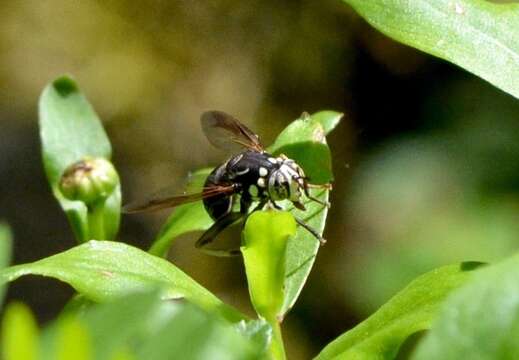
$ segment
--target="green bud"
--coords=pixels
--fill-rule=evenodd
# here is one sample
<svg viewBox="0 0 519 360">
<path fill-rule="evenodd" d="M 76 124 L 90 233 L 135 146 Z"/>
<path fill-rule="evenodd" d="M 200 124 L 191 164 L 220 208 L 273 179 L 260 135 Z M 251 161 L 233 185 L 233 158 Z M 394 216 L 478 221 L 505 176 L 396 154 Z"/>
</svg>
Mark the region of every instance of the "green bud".
<svg viewBox="0 0 519 360">
<path fill-rule="evenodd" d="M 118 174 L 110 161 L 103 158 L 85 158 L 67 167 L 61 177 L 59 185 L 60 190 L 65 197 L 70 200 L 77 200 L 82 201 L 88 205 L 93 204 L 110 196 L 119 182 Z"/>
</svg>

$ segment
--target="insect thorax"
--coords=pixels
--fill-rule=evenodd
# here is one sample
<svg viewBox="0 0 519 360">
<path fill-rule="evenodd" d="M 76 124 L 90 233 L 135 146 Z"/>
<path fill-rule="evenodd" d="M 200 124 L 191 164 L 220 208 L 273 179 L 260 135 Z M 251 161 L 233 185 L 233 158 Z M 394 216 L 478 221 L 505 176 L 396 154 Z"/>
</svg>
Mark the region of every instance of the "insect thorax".
<svg viewBox="0 0 519 360">
<path fill-rule="evenodd" d="M 206 186 L 215 184 L 216 185 L 233 183 L 239 186 L 241 196 L 254 201 L 265 199 L 278 200 L 289 199 L 293 201 L 298 201 L 305 183 L 303 170 L 293 161 L 282 155 L 277 157 L 265 152 L 248 151 L 233 156 L 224 163 L 213 170 L 206 180 Z M 227 196 L 204 199 L 204 205 L 209 213 L 215 220 L 232 210 L 232 196 Z"/>
</svg>

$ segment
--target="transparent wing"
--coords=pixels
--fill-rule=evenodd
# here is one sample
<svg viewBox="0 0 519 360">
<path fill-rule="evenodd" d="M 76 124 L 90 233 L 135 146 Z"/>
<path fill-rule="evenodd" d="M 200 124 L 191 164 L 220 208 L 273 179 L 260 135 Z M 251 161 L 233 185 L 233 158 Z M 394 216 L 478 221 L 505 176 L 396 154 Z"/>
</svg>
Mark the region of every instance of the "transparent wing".
<svg viewBox="0 0 519 360">
<path fill-rule="evenodd" d="M 132 202 L 124 206 L 122 210 L 125 213 L 129 213 L 150 212 L 173 207 L 192 202 L 221 195 L 232 195 L 235 191 L 235 187 L 232 185 L 214 185 L 209 187 L 204 188 L 201 192 L 197 193 L 163 197 L 159 196 L 153 196 L 143 201 Z"/>
<path fill-rule="evenodd" d="M 209 111 L 203 113 L 201 117 L 201 123 L 204 133 L 211 144 L 218 148 L 228 151 L 236 152 L 242 150 L 244 147 L 255 151 L 262 152 L 263 148 L 257 135 L 236 119 L 230 115 L 220 111 Z"/>
</svg>

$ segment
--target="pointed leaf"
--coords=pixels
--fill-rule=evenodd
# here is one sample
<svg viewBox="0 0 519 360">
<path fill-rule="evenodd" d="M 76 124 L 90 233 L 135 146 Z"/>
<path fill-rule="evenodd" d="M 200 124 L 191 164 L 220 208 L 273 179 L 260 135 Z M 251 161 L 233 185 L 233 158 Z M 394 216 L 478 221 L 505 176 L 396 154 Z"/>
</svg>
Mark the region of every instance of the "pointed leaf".
<svg viewBox="0 0 519 360">
<path fill-rule="evenodd" d="M 237 321 L 245 317 L 231 307 L 226 305 L 187 275 L 166 260 L 150 255 L 136 248 L 120 243 L 104 241 L 91 241 L 59 254 L 31 263 L 13 266 L 0 271 L 0 284 L 14 280 L 21 276 L 31 274 L 53 277 L 67 283 L 91 300 L 101 302 L 120 297 L 126 293 L 140 289 L 159 286 L 165 290 L 164 296 L 168 298 L 186 298 L 204 309 L 218 313 L 225 318 L 231 321 Z"/>
<path fill-rule="evenodd" d="M 486 267 L 476 272 L 467 284 L 453 293 L 443 305 L 438 318 L 435 322 L 432 329 L 421 344 L 414 359 L 424 360 L 429 359 L 519 359 L 519 254 L 510 258 L 497 264 Z"/>
<path fill-rule="evenodd" d="M 340 121 L 344 118 L 344 115 L 345 114 L 329 110 L 324 110 L 318 112 L 311 115 L 312 119 L 320 123 L 324 129 L 325 135 L 327 135 L 339 125 Z"/>
<path fill-rule="evenodd" d="M 394 359 L 402 343 L 413 333 L 429 328 L 431 323 L 445 299 L 453 290 L 459 287 L 470 279 L 473 274 L 469 271 L 478 267 L 481 263 L 463 263 L 459 265 L 452 265 L 436 269 L 417 278 L 385 304 L 376 312 L 367 319 L 326 346 L 316 359 L 320 360 L 331 359 L 338 357 L 348 359 Z"/>
<path fill-rule="evenodd" d="M 326 140 L 325 135 L 334 128 L 343 115 L 332 111 L 326 111 L 310 116 L 303 114 L 301 119 L 295 120 L 280 134 L 269 150 L 276 154 L 283 153 L 297 161 L 303 168 L 306 174 L 312 182 L 324 183 L 332 180 L 333 176 L 331 170 L 331 155 Z M 304 228 L 298 226 L 296 235 L 288 241 L 286 270 L 285 277 L 285 296 L 282 314 L 286 313 L 293 305 L 297 299 L 311 270 L 320 245 L 318 240 Z M 285 201 L 285 210 L 289 210 L 296 217 L 302 220 L 322 235 L 325 225 L 328 208 L 313 201 L 305 201 L 306 211 L 298 210 Z M 329 198 L 329 190 L 323 189 L 311 189 L 311 195 L 326 203 Z"/>
<path fill-rule="evenodd" d="M 301 118 L 294 121 L 278 135 L 273 145 L 269 147 L 269 151 L 276 155 L 280 154 L 284 154 L 290 158 L 294 158 L 304 170 L 312 183 L 318 184 L 327 183 L 333 179 L 331 167 L 331 154 L 326 142 L 326 134 L 325 129 L 322 124 L 311 116 L 305 113 Z M 331 118 L 336 118 L 332 114 Z"/>
<path fill-rule="evenodd" d="M 500 4 L 496 1 L 482 0 L 415 0 L 411 1 L 395 0 L 344 0 L 372 25 L 379 30 L 394 39 L 428 53 L 456 64 L 484 79 L 499 88 L 519 98 L 519 35 L 519 4 Z"/>
<path fill-rule="evenodd" d="M 296 231 L 296 224 L 292 215 L 288 212 L 272 211 L 257 211 L 248 217 L 243 233 L 244 243 L 241 249 L 243 256 L 251 300 L 257 313 L 271 322 L 276 322 L 284 301 L 284 289 L 287 241 Z"/>
</svg>

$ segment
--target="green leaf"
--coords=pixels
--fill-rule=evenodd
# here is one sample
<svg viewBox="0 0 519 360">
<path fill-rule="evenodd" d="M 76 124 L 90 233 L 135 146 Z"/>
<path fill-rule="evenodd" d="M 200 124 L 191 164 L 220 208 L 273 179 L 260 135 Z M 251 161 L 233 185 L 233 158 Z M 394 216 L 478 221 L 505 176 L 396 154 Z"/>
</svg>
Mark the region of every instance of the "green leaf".
<svg viewBox="0 0 519 360">
<path fill-rule="evenodd" d="M 331 154 L 326 142 L 325 135 L 334 128 L 342 117 L 341 113 L 326 111 L 310 116 L 303 114 L 301 118 L 291 123 L 278 137 L 269 150 L 276 154 L 283 153 L 292 158 L 302 166 L 305 172 L 312 182 L 321 183 L 329 181 L 333 178 L 331 170 Z M 304 228 L 298 226 L 296 235 L 288 241 L 285 281 L 285 296 L 282 314 L 286 313 L 294 304 L 311 270 L 320 245 L 318 240 Z M 305 201 L 306 211 L 297 210 L 286 201 L 284 205 L 285 210 L 289 210 L 296 217 L 304 221 L 321 235 L 324 230 L 328 208 L 313 201 Z M 329 191 L 324 189 L 311 189 L 311 195 L 326 203 L 329 197 Z M 310 154 L 314 151 L 319 155 L 319 159 L 315 159 L 315 154 Z"/>
<path fill-rule="evenodd" d="M 318 112 L 311 115 L 312 119 L 320 123 L 322 126 L 326 135 L 328 135 L 335 127 L 339 125 L 340 122 L 343 118 L 345 114 L 328 110 L 324 110 Z"/>
<path fill-rule="evenodd" d="M 91 241 L 59 254 L 31 263 L 13 266 L 0 271 L 0 284 L 14 280 L 21 276 L 31 274 L 53 277 L 67 283 L 89 299 L 98 302 L 104 302 L 122 296 L 130 291 L 146 288 L 159 286 L 164 289 L 164 296 L 168 298 L 180 298 L 184 297 L 208 311 L 216 312 L 230 321 L 239 321 L 245 317 L 231 307 L 223 303 L 211 293 L 169 262 L 163 259 L 148 254 L 136 248 L 120 243 L 104 241 Z"/>
<path fill-rule="evenodd" d="M 29 308 L 23 304 L 19 303 L 11 303 L 7 308 L 2 321 L 1 357 L 5 360 L 36 360 L 38 355 L 38 328 L 35 320 Z"/>
<path fill-rule="evenodd" d="M 91 306 L 96 304 L 81 294 L 75 294 L 65 305 L 60 312 L 59 317 L 66 317 L 85 313 Z"/>
<path fill-rule="evenodd" d="M 171 321 L 167 323 L 155 336 L 149 338 L 147 342 L 138 348 L 138 358 L 149 360 L 176 359 L 196 360 L 215 359 L 257 359 L 262 358 L 261 353 L 256 345 L 243 337 L 233 328 L 227 324 L 223 324 L 221 320 L 185 303 Z"/>
<path fill-rule="evenodd" d="M 519 4 L 500 4 L 486 0 L 415 0 L 411 1 L 395 0 L 344 0 L 372 25 L 385 34 L 396 40 L 438 57 L 449 61 L 475 74 L 501 89 L 519 98 L 519 35 Z"/>
<path fill-rule="evenodd" d="M 272 322 L 276 321 L 283 304 L 287 240 L 296 233 L 296 224 L 292 215 L 288 212 L 272 211 L 257 211 L 248 217 L 244 230 L 244 243 L 241 249 L 243 256 L 252 304 L 258 314 Z"/>
<path fill-rule="evenodd" d="M 248 217 L 244 230 L 244 244 L 241 248 L 243 256 L 251 301 L 256 312 L 270 323 L 274 331 L 274 337 L 272 341 L 271 351 L 274 359 L 285 359 L 283 344 L 279 327 L 279 323 L 283 318 L 282 309 L 284 301 L 284 286 L 286 267 L 286 252 L 288 239 L 296 233 L 296 223 L 290 212 L 270 211 L 258 211 L 253 213 Z"/>
<path fill-rule="evenodd" d="M 90 354 L 89 358 L 102 360 L 125 359 L 204 359 L 208 358 L 255 359 L 261 352 L 260 346 L 243 336 L 236 330 L 236 326 L 223 321 L 215 314 L 207 313 L 189 303 L 166 301 L 162 300 L 159 291 L 129 293 L 108 303 L 94 305 L 78 316 L 61 318 L 45 330 L 42 337 L 42 348 L 46 359 L 56 359 L 58 354 L 68 353 L 68 359 L 76 359 L 82 354 Z M 77 336 L 73 337 L 74 332 Z"/>
<path fill-rule="evenodd" d="M 75 82 L 66 76 L 57 79 L 51 83 L 44 89 L 39 102 L 39 116 L 40 134 L 42 145 L 43 160 L 45 171 L 53 192 L 67 216 L 77 238 L 81 243 L 90 239 L 87 216 L 87 208 L 82 201 L 72 201 L 65 199 L 59 189 L 59 182 L 62 174 L 67 167 L 86 157 L 101 157 L 109 160 L 111 156 L 111 147 L 107 136 L 98 117 L 86 99 L 80 92 Z M 119 227 L 120 206 L 121 198 L 119 185 L 106 201 L 104 216 L 106 239 L 113 239 Z"/>
<path fill-rule="evenodd" d="M 67 360 L 71 359 L 80 360 L 88 360 L 93 358 L 92 355 L 93 351 L 91 338 L 85 326 L 77 319 L 72 317 L 67 318 L 62 320 L 58 328 L 55 340 L 55 350 L 56 352 L 54 358 L 58 360 Z"/>
<path fill-rule="evenodd" d="M 440 306 L 448 295 L 471 278 L 470 270 L 478 267 L 481 263 L 463 263 L 459 265 L 452 265 L 436 269 L 419 277 L 413 281 L 366 320 L 345 333 L 325 347 L 316 359 L 321 360 L 330 359 L 338 357 L 349 359 L 394 359 L 402 343 L 411 335 L 421 330 L 428 329 Z M 436 359 L 443 359 L 441 356 Z"/>
<path fill-rule="evenodd" d="M 519 253 L 509 259 L 477 271 L 470 282 L 452 294 L 442 306 L 438 317 L 429 333 L 419 347 L 414 359 L 515 359 L 519 358 Z"/>
<path fill-rule="evenodd" d="M 302 167 L 312 183 L 320 184 L 329 182 L 333 179 L 331 165 L 331 154 L 326 142 L 325 136 L 326 134 L 324 126 L 318 121 L 309 115 L 304 113 L 301 118 L 296 120 L 281 132 L 273 144 L 269 147 L 269 151 L 275 155 L 284 154 L 290 158 L 295 159 L 300 166 Z M 336 115 L 329 118 L 335 119 Z M 321 120 L 326 117 L 320 116 Z"/>
<path fill-rule="evenodd" d="M 266 320 L 262 319 L 257 319 L 255 320 L 248 320 L 250 321 L 243 320 L 236 324 L 235 325 L 236 330 L 240 333 L 245 337 L 253 342 L 257 345 L 261 352 L 265 353 L 267 349 L 271 342 L 272 336 L 272 328 Z"/>
<path fill-rule="evenodd" d="M 200 201 L 179 206 L 175 208 L 161 229 L 158 235 L 148 253 L 158 256 L 165 256 L 168 250 L 175 238 L 183 234 L 194 231 L 200 231 L 207 230 L 213 223 L 213 221 L 206 211 L 202 201 Z M 195 193 L 201 191 L 205 181 L 212 169 L 202 169 L 195 172 L 190 176 L 186 191 L 188 193 Z"/>
<path fill-rule="evenodd" d="M 86 309 L 82 312 L 76 313 L 67 312 L 44 331 L 42 337 L 42 351 L 47 359 L 56 358 L 58 353 L 63 352 L 62 345 L 69 343 L 62 339 L 75 331 L 79 332 L 79 337 L 83 339 L 90 344 L 88 349 L 78 350 L 84 353 L 89 352 L 94 355 L 90 357 L 97 359 L 112 359 L 117 356 L 131 355 L 130 348 L 141 344 L 156 333 L 166 322 L 171 320 L 173 313 L 170 309 L 174 304 L 161 300 L 158 291 L 129 293 L 121 298 L 116 298 L 106 303 L 93 306 Z M 70 359 L 77 357 L 70 355 Z"/>
<path fill-rule="evenodd" d="M 8 226 L 0 222 L 0 269 L 2 269 L 8 265 L 10 260 L 11 252 L 11 241 L 12 236 L 10 230 Z M 3 299 L 5 289 L 0 284 L 0 306 Z"/>
<path fill-rule="evenodd" d="M 140 293 L 132 293 L 124 297 L 90 308 L 80 315 L 81 322 L 85 324 L 89 331 L 95 354 L 95 359 L 109 359 L 123 348 L 130 348 L 135 339 L 141 337 L 140 341 L 146 341 L 146 337 L 150 337 L 163 326 L 163 324 L 171 319 L 173 312 L 170 308 L 175 305 L 162 301 L 155 291 Z"/>
</svg>

